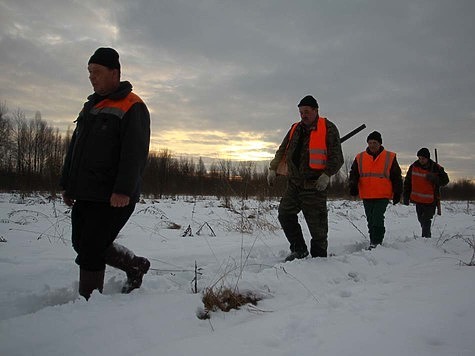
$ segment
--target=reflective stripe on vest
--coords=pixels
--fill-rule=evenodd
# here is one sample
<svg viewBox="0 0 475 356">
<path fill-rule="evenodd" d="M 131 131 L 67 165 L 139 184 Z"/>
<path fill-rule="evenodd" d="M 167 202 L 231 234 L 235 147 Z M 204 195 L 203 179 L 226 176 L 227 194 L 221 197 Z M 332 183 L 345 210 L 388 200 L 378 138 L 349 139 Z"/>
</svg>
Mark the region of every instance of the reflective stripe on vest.
<svg viewBox="0 0 475 356">
<path fill-rule="evenodd" d="M 417 166 L 413 166 L 412 172 L 411 183 L 412 189 L 410 199 L 415 202 L 418 203 L 430 204 L 434 202 L 434 185 L 427 180 L 427 174 L 430 173 L 429 171 Z"/>
<path fill-rule="evenodd" d="M 123 98 L 118 100 L 114 100 L 108 99 L 103 100 L 94 106 L 94 107 L 90 112 L 91 114 L 96 115 L 100 113 L 112 114 L 122 119 L 125 114 L 134 104 L 142 102 L 141 98 L 135 94 L 131 92 L 127 96 Z"/>
<path fill-rule="evenodd" d="M 326 134 L 327 130 L 326 125 L 326 119 L 321 116 L 317 122 L 317 126 L 316 130 L 312 130 L 310 134 L 309 149 L 309 166 L 313 169 L 322 170 L 326 168 L 327 158 Z"/>
<path fill-rule="evenodd" d="M 393 195 L 392 183 L 390 179 L 390 170 L 396 156 L 395 153 L 389 151 L 383 150 L 375 159 L 365 151 L 358 154 L 356 158 L 360 176 L 358 184 L 360 199 L 375 199 L 384 198 L 391 199 Z"/>
</svg>

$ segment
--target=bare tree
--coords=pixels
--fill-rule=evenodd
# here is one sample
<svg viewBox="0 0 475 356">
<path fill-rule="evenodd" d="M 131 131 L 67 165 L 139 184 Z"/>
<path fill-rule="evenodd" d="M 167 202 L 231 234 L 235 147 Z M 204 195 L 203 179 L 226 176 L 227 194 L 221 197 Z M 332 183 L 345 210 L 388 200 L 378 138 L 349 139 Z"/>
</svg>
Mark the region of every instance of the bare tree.
<svg viewBox="0 0 475 356">
<path fill-rule="evenodd" d="M 8 109 L 5 102 L 0 102 L 0 170 L 5 172 L 12 168 L 10 166 L 11 161 L 11 157 L 10 153 L 11 149 L 11 134 L 12 128 L 11 121 L 7 118 Z"/>
</svg>

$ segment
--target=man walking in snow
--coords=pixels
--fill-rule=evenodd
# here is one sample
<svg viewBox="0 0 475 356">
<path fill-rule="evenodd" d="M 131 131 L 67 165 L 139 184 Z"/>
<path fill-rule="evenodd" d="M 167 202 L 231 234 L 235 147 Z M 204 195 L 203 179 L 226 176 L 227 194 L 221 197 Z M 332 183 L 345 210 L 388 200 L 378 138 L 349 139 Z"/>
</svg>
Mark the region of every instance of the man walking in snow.
<svg viewBox="0 0 475 356">
<path fill-rule="evenodd" d="M 357 155 L 351 167 L 349 180 L 350 190 L 350 195 L 355 196 L 359 195 L 363 202 L 368 225 L 370 240 L 369 251 L 382 243 L 385 234 L 384 215 L 390 199 L 392 199 L 394 205 L 400 202 L 402 190 L 402 183 L 401 170 L 397 161 L 395 153 L 386 150 L 382 145 L 382 135 L 378 132 L 374 131 L 367 138 L 368 148 Z"/>
<path fill-rule="evenodd" d="M 288 175 L 287 188 L 280 202 L 278 213 L 278 219 L 290 244 L 290 253 L 284 261 L 305 258 L 309 253 L 298 219 L 298 213 L 302 210 L 311 235 L 311 243 L 310 252 L 312 257 L 326 257 L 328 244 L 327 236 L 328 230 L 327 193 L 327 187 L 331 176 L 337 173 L 344 161 L 340 141 L 340 137 L 337 127 L 328 119 L 319 116 L 318 104 L 315 98 L 309 95 L 301 100 L 298 105 L 301 121 L 294 123 L 285 137 L 271 162 L 267 177 L 269 185 L 273 185 L 277 174 Z"/>
<path fill-rule="evenodd" d="M 422 148 L 417 152 L 418 160 L 411 164 L 406 175 L 404 183 L 403 203 L 408 206 L 410 201 L 416 203 L 416 209 L 417 217 L 422 229 L 422 237 L 431 238 L 431 227 L 432 219 L 435 214 L 437 203 L 440 198 L 438 195 L 439 188 L 449 183 L 449 178 L 443 167 L 430 159 L 430 151 L 426 148 Z"/>
<path fill-rule="evenodd" d="M 94 90 L 78 116 L 64 164 L 60 183 L 63 189 L 63 200 L 65 204 L 72 207 L 72 245 L 77 254 L 76 263 L 80 266 L 79 283 L 79 294 L 87 300 L 95 289 L 102 292 L 106 264 L 125 271 L 128 278 L 121 292 L 128 293 L 141 286 L 143 275 L 149 270 L 150 262 L 145 258 L 136 256 L 128 249 L 114 242 L 119 232 L 131 216 L 140 195 L 141 179 L 148 155 L 150 135 L 150 119 L 149 112 L 145 104 L 132 90 L 132 85 L 127 81 L 120 81 L 120 70 L 119 55 L 113 48 L 98 48 L 90 58 L 88 64 L 89 78 Z"/>
</svg>

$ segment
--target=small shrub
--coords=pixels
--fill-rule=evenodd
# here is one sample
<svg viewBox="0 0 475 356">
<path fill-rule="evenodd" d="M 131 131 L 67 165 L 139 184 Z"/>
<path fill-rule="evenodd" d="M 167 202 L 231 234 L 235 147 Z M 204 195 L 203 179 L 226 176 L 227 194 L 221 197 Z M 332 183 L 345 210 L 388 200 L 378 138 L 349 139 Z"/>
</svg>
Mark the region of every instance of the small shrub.
<svg viewBox="0 0 475 356">
<path fill-rule="evenodd" d="M 232 309 L 240 309 L 241 306 L 248 304 L 256 305 L 262 298 L 250 291 L 243 293 L 229 288 L 221 287 L 217 291 L 212 288 L 206 288 L 203 294 L 202 300 L 204 305 L 204 310 L 202 310 L 196 315 L 201 319 L 210 319 L 210 312 L 220 310 L 226 312 L 230 311 Z"/>
</svg>

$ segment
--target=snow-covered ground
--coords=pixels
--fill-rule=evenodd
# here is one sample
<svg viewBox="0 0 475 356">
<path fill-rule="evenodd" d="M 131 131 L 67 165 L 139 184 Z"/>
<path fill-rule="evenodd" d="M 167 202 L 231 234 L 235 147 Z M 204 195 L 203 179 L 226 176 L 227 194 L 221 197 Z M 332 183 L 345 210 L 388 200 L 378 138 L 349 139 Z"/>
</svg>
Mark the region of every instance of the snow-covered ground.
<svg viewBox="0 0 475 356">
<path fill-rule="evenodd" d="M 217 198 L 196 199 L 192 198 L 165 199 L 138 204 L 134 214 L 117 241 L 152 260 L 152 270 L 146 275 L 142 288 L 127 295 L 119 294 L 125 275 L 120 271 L 107 268 L 103 295 L 95 291 L 88 303 L 77 295 L 78 268 L 73 262 L 75 255 L 70 245 L 70 221 L 68 208 L 59 202 L 55 204 L 39 197 L 21 199 L 16 195 L 2 194 L 0 201 L 0 355 L 69 355 L 208 355 L 298 355 L 353 356 L 390 355 L 475 356 L 475 266 L 467 266 L 474 252 L 469 243 L 475 241 L 475 204 L 465 202 L 443 202 L 443 214 L 435 219 L 432 239 L 421 239 L 414 206 L 389 206 L 386 215 L 386 237 L 383 245 L 372 251 L 365 250 L 368 244 L 366 222 L 361 201 L 329 201 L 329 258 L 298 260 L 282 264 L 289 246 L 277 222 L 277 201 L 267 202 L 231 200 L 233 209 L 225 208 Z M 198 319 L 197 313 L 203 306 L 200 293 L 193 293 L 195 261 L 201 273 L 198 280 L 198 289 L 225 286 L 255 293 L 264 298 L 255 306 L 246 306 L 230 312 L 212 312 L 209 320 Z M 182 236 L 189 225 L 194 236 Z M 302 223 L 308 241 L 308 229 Z"/>
</svg>

